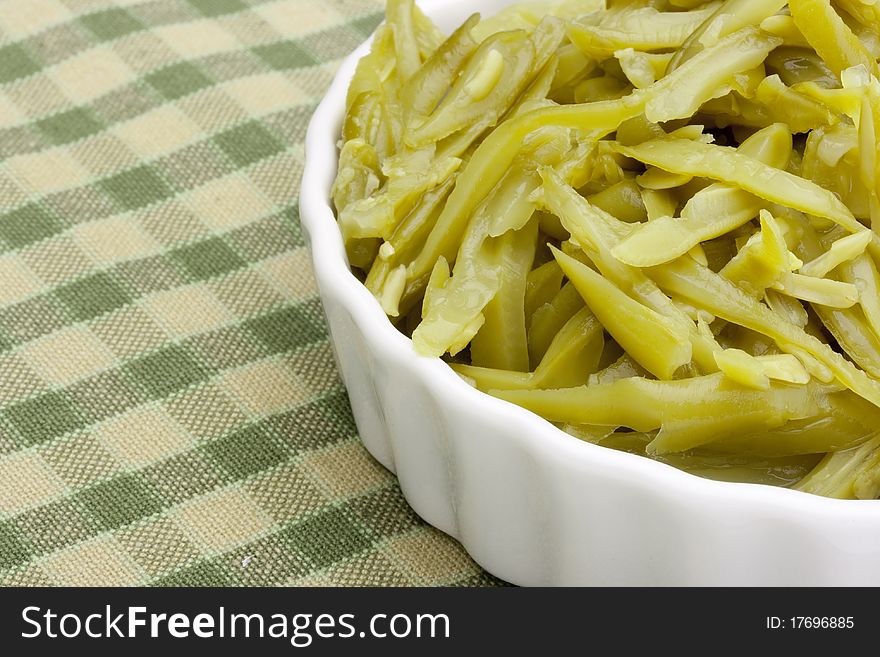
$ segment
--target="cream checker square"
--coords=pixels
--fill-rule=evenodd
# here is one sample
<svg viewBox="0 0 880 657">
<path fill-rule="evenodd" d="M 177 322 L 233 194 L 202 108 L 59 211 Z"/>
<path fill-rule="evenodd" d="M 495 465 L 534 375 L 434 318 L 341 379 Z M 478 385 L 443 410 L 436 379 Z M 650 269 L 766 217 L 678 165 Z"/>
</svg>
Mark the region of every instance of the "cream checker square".
<svg viewBox="0 0 880 657">
<path fill-rule="evenodd" d="M 25 115 L 21 110 L 4 95 L 0 95 L 0 128 L 5 128 L 14 126 L 22 122 Z"/>
<path fill-rule="evenodd" d="M 240 401 L 249 412 L 255 415 L 267 414 L 290 408 L 306 399 L 311 392 L 298 379 L 290 367 L 280 361 L 263 361 L 237 370 L 227 372 L 223 377 L 221 385 L 227 394 Z"/>
<path fill-rule="evenodd" d="M 191 440 L 187 432 L 161 407 L 139 407 L 105 423 L 95 431 L 95 437 L 116 459 L 121 465 L 131 468 L 141 467 L 160 460 L 182 450 L 190 445 Z"/>
<path fill-rule="evenodd" d="M 79 326 L 60 331 L 40 339 L 25 346 L 22 351 L 23 356 L 31 366 L 44 380 L 53 385 L 64 386 L 111 367 L 115 363 L 116 359 L 106 346 L 86 326 Z"/>
<path fill-rule="evenodd" d="M 104 46 L 92 49 L 80 55 L 64 61 L 57 65 L 52 73 L 54 80 L 74 102 L 87 102 L 133 80 L 136 74 L 108 47 Z"/>
<path fill-rule="evenodd" d="M 173 106 L 164 106 L 114 127 L 115 134 L 137 153 L 147 157 L 161 156 L 184 147 L 201 134 L 201 129 L 184 114 Z"/>
<path fill-rule="evenodd" d="M 144 575 L 139 566 L 128 558 L 126 552 L 112 536 L 102 536 L 88 543 L 80 544 L 51 556 L 42 563 L 43 568 L 56 582 L 69 586 L 129 586 L 137 584 L 143 579 Z"/>
<path fill-rule="evenodd" d="M 191 58 L 210 55 L 226 51 L 237 49 L 240 44 L 232 34 L 225 30 L 213 20 L 209 19 L 185 23 L 178 23 L 157 28 L 152 32 L 157 35 L 178 53 Z"/>
<path fill-rule="evenodd" d="M 272 204 L 243 174 L 237 173 L 208 183 L 190 192 L 182 201 L 190 211 L 198 217 L 204 225 L 221 232 L 245 225 L 268 214 L 273 208 Z"/>
<path fill-rule="evenodd" d="M 114 262 L 145 257 L 155 252 L 159 247 L 158 242 L 140 228 L 137 222 L 131 217 L 114 216 L 107 219 L 77 225 L 71 230 L 72 237 L 77 246 L 97 265 L 106 265 Z"/>
<path fill-rule="evenodd" d="M 36 293 L 41 289 L 43 284 L 17 253 L 7 253 L 0 256 L 0 298 L 0 306 L 18 302 Z"/>
<path fill-rule="evenodd" d="M 48 502 L 61 494 L 65 488 L 64 483 L 38 453 L 25 451 L 16 453 L 0 461 L 0 513 L 11 515 Z"/>
<path fill-rule="evenodd" d="M 254 11 L 281 33 L 293 35 L 307 33 L 338 24 L 341 18 L 340 14 L 331 7 L 329 3 L 316 3 L 290 2 L 285 0 L 279 2 L 267 3 L 255 8 Z"/>
<path fill-rule="evenodd" d="M 68 152 L 62 149 L 54 149 L 44 152 L 17 156 L 9 159 L 6 164 L 10 173 L 14 176 L 22 187 L 32 194 L 44 194 L 75 187 L 87 181 L 90 175 Z"/>
<path fill-rule="evenodd" d="M 289 108 L 307 100 L 299 88 L 289 82 L 283 74 L 273 71 L 230 81 L 224 85 L 225 90 L 244 108 L 253 115 L 262 115 Z"/>
<path fill-rule="evenodd" d="M 239 489 L 227 489 L 196 500 L 174 511 L 172 517 L 180 528 L 209 551 L 214 552 L 224 551 L 244 542 L 257 538 L 263 531 L 272 526 L 273 521 L 250 497 L 247 493 Z"/>
<path fill-rule="evenodd" d="M 64 21 L 71 15 L 69 9 L 56 0 L 28 0 L 24 9 L 22 0 L 1 0 L 0 5 L 0 29 L 19 38 Z"/>
<path fill-rule="evenodd" d="M 142 306 L 163 330 L 173 337 L 184 337 L 197 333 L 206 332 L 230 322 L 234 319 L 232 314 L 203 283 L 157 293 L 144 300 Z"/>
</svg>

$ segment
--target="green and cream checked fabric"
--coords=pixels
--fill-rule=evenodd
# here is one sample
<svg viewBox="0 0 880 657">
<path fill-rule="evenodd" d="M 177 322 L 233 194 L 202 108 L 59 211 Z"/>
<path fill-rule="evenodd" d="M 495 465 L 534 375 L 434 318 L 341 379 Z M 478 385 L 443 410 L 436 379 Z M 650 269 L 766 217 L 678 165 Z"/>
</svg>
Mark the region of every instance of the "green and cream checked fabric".
<svg viewBox="0 0 880 657">
<path fill-rule="evenodd" d="M 0 585 L 372 585 L 497 584 L 471 561 L 455 542 L 422 523 L 407 507 L 392 476 L 370 458 L 359 443 L 344 390 L 337 376 L 295 209 L 306 123 L 341 58 L 367 35 L 381 19 L 381 0 L 0 0 Z"/>
</svg>

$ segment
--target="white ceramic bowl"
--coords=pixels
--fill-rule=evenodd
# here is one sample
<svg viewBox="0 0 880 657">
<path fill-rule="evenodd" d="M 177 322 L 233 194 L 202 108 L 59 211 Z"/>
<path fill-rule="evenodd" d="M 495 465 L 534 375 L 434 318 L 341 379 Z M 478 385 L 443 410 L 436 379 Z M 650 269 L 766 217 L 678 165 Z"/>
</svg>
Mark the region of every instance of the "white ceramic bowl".
<svg viewBox="0 0 880 657">
<path fill-rule="evenodd" d="M 344 111 L 345 92 L 358 59 L 368 50 L 366 43 L 346 60 L 311 122 L 306 141 L 306 161 L 301 198 L 301 218 L 311 245 L 316 276 L 341 371 L 364 444 L 374 457 L 396 474 L 408 503 L 428 522 L 459 540 L 478 563 L 500 578 L 523 585 L 880 585 L 880 501 L 837 501 L 768 486 L 713 482 L 651 460 L 578 441 L 534 414 L 481 393 L 467 385 L 440 360 L 416 356 L 409 339 L 396 331 L 366 288 L 350 272 L 328 195 L 337 166 L 337 142 Z M 419 5 L 444 31 L 450 31 L 475 10 L 489 15 L 511 2 L 504 0 L 426 0 Z"/>
</svg>

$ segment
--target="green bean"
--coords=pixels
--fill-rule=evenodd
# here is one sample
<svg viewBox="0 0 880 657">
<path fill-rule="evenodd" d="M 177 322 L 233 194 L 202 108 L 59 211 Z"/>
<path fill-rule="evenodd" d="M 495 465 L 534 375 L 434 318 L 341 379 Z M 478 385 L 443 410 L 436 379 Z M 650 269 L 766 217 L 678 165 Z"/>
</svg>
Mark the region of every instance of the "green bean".
<svg viewBox="0 0 880 657">
<path fill-rule="evenodd" d="M 536 311 L 541 307 L 552 302 L 561 289 L 564 274 L 556 261 L 551 259 L 528 273 L 526 279 L 526 288 L 524 302 L 524 309 L 527 327 Z"/>
<path fill-rule="evenodd" d="M 875 75 L 880 74 L 875 58 L 867 52 L 862 44 L 831 6 L 829 0 L 789 0 L 789 6 L 793 20 L 801 32 L 820 57 L 827 63 L 833 72 L 839 75 L 845 69 L 859 65 L 865 66 L 868 71 Z"/>
<path fill-rule="evenodd" d="M 657 381 L 639 378 L 626 378 L 607 384 L 548 390 L 491 390 L 490 394 L 524 407 L 554 422 L 628 427 L 637 431 L 651 431 L 670 426 L 667 438 L 655 437 L 653 452 L 680 451 L 710 442 L 714 439 L 762 426 L 779 427 L 789 420 L 813 417 L 823 413 L 823 395 L 809 386 L 773 385 L 770 391 L 761 391 L 733 385 L 720 373 L 706 376 L 672 381 Z M 688 422 L 695 432 L 678 432 Z M 631 404 L 632 399 L 639 399 L 640 404 Z"/>
<path fill-rule="evenodd" d="M 805 477 L 794 486 L 799 490 L 825 496 L 843 499 L 874 499 L 880 496 L 880 435 L 875 435 L 872 439 L 859 446 L 844 450 L 830 453 Z"/>
<path fill-rule="evenodd" d="M 484 323 L 471 342 L 471 360 L 474 365 L 516 371 L 528 371 L 529 365 L 524 304 L 526 288 L 526 277 L 532 266 L 535 254 L 538 225 L 533 219 L 523 228 L 505 233 L 499 240 L 498 246 L 500 265 L 500 274 L 499 288 L 495 296 L 483 310 Z"/>
<path fill-rule="evenodd" d="M 711 3 L 706 7 L 686 12 L 661 12 L 651 7 L 601 14 L 598 22 L 594 24 L 589 20 L 597 14 L 587 15 L 581 21 L 573 22 L 569 29 L 569 37 L 588 57 L 605 58 L 612 56 L 615 51 L 627 48 L 633 48 L 644 51 L 669 49 L 681 46 L 695 29 L 718 8 L 719 3 Z"/>
<path fill-rule="evenodd" d="M 691 362 L 692 352 L 688 332 L 684 327 L 631 298 L 595 271 L 555 249 L 554 254 L 562 269 L 602 324 L 617 342 L 645 369 L 661 379 L 671 379 L 679 368 Z"/>
<path fill-rule="evenodd" d="M 531 366 L 536 366 L 542 359 L 554 338 L 569 319 L 583 307 L 584 303 L 573 284 L 569 282 L 564 285 L 552 301 L 537 308 L 532 316 L 528 326 L 528 342 Z"/>
</svg>

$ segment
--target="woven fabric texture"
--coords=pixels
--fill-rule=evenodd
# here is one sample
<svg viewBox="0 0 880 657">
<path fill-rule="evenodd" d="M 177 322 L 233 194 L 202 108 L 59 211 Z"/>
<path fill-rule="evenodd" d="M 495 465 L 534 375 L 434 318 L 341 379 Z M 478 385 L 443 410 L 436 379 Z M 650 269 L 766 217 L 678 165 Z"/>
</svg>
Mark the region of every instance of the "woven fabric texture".
<svg viewBox="0 0 880 657">
<path fill-rule="evenodd" d="M 499 583 L 476 567 L 457 543 L 421 522 L 406 505 L 393 476 L 371 459 L 359 442 L 344 389 L 337 376 L 296 210 L 306 124 L 339 63 L 381 20 L 382 0 L 0 0 L 0 585 L 478 585 Z"/>
</svg>

